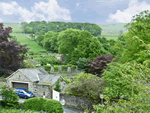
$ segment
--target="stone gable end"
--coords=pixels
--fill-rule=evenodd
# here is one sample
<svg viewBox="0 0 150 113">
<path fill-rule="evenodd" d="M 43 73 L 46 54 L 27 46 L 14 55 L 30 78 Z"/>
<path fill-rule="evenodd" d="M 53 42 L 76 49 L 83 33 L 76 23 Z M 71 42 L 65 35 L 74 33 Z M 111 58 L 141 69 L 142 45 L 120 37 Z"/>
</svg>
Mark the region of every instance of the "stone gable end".
<svg viewBox="0 0 150 113">
<path fill-rule="evenodd" d="M 11 75 L 10 76 L 7 80 L 7 83 L 8 87 L 13 87 L 13 86 L 12 82 L 23 83 L 27 83 L 28 84 L 28 88 L 31 92 L 33 89 L 33 84 L 31 80 L 29 79 L 22 73 L 18 70 L 18 71 L 15 72 Z"/>
</svg>

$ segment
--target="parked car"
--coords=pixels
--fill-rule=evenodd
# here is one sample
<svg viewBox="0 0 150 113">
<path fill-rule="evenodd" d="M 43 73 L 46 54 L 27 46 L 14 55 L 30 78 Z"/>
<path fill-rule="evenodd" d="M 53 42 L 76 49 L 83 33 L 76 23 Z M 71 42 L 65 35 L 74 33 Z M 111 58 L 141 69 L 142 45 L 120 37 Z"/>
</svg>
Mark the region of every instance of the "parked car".
<svg viewBox="0 0 150 113">
<path fill-rule="evenodd" d="M 23 88 L 15 88 L 14 90 L 19 97 L 22 97 L 26 99 L 29 98 L 35 97 L 35 96 L 31 91 L 30 93 L 27 89 Z"/>
</svg>

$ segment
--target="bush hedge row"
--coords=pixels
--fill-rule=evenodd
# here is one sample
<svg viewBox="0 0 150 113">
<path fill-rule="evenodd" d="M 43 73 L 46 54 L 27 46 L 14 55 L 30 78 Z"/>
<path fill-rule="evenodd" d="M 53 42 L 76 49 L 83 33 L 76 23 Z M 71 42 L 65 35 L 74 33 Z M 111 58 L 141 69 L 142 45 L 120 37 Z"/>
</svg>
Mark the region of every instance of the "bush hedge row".
<svg viewBox="0 0 150 113">
<path fill-rule="evenodd" d="M 72 68 L 70 69 L 75 69 L 77 67 L 75 65 L 60 65 L 62 66 L 62 70 L 68 71 L 67 70 L 67 68 L 70 66 Z M 44 65 L 45 69 L 47 72 L 50 71 L 51 67 L 50 65 Z M 54 65 L 54 71 L 57 72 L 59 71 L 59 66 L 58 65 Z M 41 66 L 35 66 L 38 67 L 43 67 Z"/>
<path fill-rule="evenodd" d="M 48 113 L 54 113 L 52 112 L 57 113 L 63 113 L 63 108 L 60 102 L 56 100 L 43 98 L 41 97 L 34 97 L 36 98 L 31 98 L 24 101 L 22 105 L 25 109 L 35 110 L 38 111 L 42 111 L 40 110 L 45 111 Z"/>
</svg>

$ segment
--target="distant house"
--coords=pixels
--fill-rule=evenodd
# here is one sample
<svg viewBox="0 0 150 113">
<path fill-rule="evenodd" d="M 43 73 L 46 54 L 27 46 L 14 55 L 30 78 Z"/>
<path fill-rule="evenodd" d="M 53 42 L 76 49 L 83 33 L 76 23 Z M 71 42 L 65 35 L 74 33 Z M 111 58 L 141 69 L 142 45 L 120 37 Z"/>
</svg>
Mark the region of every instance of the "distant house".
<svg viewBox="0 0 150 113">
<path fill-rule="evenodd" d="M 18 88 L 25 88 L 32 92 L 38 97 L 42 97 L 44 94 L 46 98 L 52 98 L 52 89 L 56 88 L 55 87 L 55 84 L 59 79 L 60 81 L 62 92 L 63 92 L 66 87 L 68 83 L 61 75 L 48 74 L 43 68 L 26 68 L 24 69 L 19 69 L 8 77 L 6 78 L 6 82 L 9 87 Z"/>
</svg>

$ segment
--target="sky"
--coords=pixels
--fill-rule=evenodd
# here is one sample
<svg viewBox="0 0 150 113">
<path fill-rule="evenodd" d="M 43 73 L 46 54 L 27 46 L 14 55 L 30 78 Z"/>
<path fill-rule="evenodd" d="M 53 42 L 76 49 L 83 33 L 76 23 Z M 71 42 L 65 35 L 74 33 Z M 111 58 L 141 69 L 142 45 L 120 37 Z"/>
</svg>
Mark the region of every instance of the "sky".
<svg viewBox="0 0 150 113">
<path fill-rule="evenodd" d="M 134 15 L 138 14 L 142 11 L 146 10 L 150 10 L 150 0 L 0 0 L 0 22 L 28 22 L 28 23 L 32 21 L 40 21 L 44 20 L 48 22 L 49 21 L 53 21 L 74 22 L 86 22 L 98 24 L 102 24 L 123 23 L 129 23 Z"/>
</svg>

